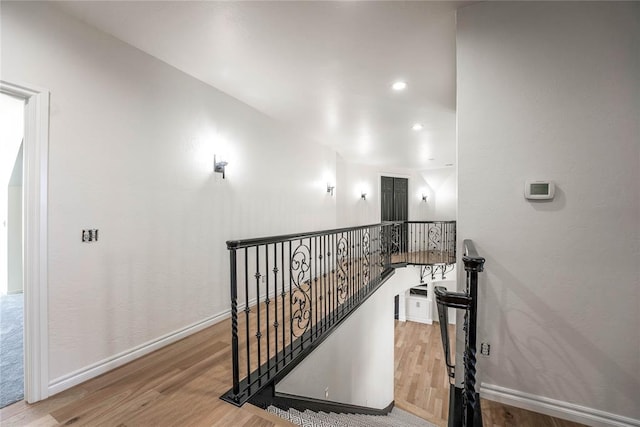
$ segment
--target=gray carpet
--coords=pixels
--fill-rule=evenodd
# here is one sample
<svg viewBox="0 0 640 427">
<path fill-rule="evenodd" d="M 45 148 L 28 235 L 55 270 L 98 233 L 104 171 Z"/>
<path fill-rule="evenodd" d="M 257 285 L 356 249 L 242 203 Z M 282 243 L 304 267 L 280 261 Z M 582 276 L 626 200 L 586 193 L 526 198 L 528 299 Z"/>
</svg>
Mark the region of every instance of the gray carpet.
<svg viewBox="0 0 640 427">
<path fill-rule="evenodd" d="M 0 408 L 4 407 L 10 404 L 23 399 L 24 391 L 23 343 L 23 294 L 8 295 L 0 296 Z"/>
</svg>

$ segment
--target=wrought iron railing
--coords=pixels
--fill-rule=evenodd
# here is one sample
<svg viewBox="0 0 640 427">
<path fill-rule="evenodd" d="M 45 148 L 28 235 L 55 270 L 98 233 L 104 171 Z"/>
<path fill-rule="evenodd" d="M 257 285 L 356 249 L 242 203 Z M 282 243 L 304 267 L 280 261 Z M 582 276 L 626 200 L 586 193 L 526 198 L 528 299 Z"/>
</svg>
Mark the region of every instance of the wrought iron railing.
<svg viewBox="0 0 640 427">
<path fill-rule="evenodd" d="M 389 225 L 389 243 L 391 247 L 392 264 L 427 265 L 450 265 L 455 263 L 456 233 L 456 221 L 401 221 L 384 223 Z"/>
<path fill-rule="evenodd" d="M 252 396 L 271 383 L 283 377 L 342 321 L 377 289 L 393 272 L 394 266 L 426 262 L 455 262 L 455 222 L 394 222 L 316 232 L 227 242 L 230 258 L 233 387 L 222 398 L 237 405 L 242 405 Z"/>
<path fill-rule="evenodd" d="M 460 393 L 456 393 L 455 384 L 451 384 L 449 427 L 482 427 L 482 418 L 479 397 L 475 387 L 476 383 L 477 344 L 476 340 L 478 292 L 478 273 L 483 272 L 485 259 L 479 256 L 474 245 L 471 240 L 464 240 L 464 255 L 462 259 L 466 273 L 466 287 L 464 292 L 454 292 L 438 286 L 434 290 L 439 317 L 443 346 L 448 373 L 450 378 L 455 378 L 455 370 L 450 355 L 450 341 L 447 327 L 448 321 L 448 307 L 465 310 L 463 329 L 465 333 L 465 346 L 463 355 L 464 377 L 464 388 Z"/>
</svg>

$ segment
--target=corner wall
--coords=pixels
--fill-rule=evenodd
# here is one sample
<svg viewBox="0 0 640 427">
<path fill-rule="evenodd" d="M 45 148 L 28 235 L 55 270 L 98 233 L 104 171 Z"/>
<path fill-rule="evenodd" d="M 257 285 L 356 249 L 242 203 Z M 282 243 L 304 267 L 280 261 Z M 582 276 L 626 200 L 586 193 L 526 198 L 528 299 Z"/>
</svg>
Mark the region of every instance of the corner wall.
<svg viewBox="0 0 640 427">
<path fill-rule="evenodd" d="M 638 394 L 640 387 L 640 89 L 640 4 L 607 2 L 484 2 L 458 10 L 458 157 L 459 175 L 458 236 L 473 239 L 486 262 L 480 289 L 478 342 L 490 341 L 492 355 L 479 361 L 483 396 L 558 414 L 592 425 L 640 425 Z M 551 179 L 557 183 L 555 200 L 548 202 L 529 202 L 522 197 L 525 179 Z"/>
</svg>

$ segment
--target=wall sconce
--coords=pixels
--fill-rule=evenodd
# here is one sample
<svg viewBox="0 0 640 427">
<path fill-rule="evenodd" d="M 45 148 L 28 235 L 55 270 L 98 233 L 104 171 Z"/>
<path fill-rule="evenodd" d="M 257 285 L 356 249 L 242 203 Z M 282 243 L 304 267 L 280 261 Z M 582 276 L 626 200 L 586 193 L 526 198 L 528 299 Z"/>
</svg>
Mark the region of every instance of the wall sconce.
<svg viewBox="0 0 640 427">
<path fill-rule="evenodd" d="M 218 173 L 222 173 L 223 180 L 225 177 L 225 168 L 228 164 L 228 162 L 226 161 L 216 161 L 216 157 L 214 154 L 214 172 Z"/>
<path fill-rule="evenodd" d="M 331 186 L 328 182 L 327 184 L 327 193 L 330 193 L 332 197 L 334 192 L 335 186 Z"/>
<path fill-rule="evenodd" d="M 367 193 L 363 192 L 361 194 L 361 198 L 364 200 L 366 200 Z"/>
<path fill-rule="evenodd" d="M 426 204 L 427 200 L 427 195 L 423 194 L 422 195 L 422 202 L 425 202 Z"/>
</svg>

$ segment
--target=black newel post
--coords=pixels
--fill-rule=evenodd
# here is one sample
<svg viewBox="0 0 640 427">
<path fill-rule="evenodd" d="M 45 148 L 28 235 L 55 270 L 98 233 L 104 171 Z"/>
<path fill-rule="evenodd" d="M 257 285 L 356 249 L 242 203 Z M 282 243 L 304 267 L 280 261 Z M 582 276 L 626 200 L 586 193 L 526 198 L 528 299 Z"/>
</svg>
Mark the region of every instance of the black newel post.
<svg viewBox="0 0 640 427">
<path fill-rule="evenodd" d="M 477 327 L 478 273 L 483 271 L 483 266 L 486 259 L 475 256 L 463 256 L 463 262 L 465 267 L 467 278 L 467 292 L 470 298 L 470 303 L 467 315 L 467 337 L 464 355 L 465 374 L 464 385 L 464 425 L 467 427 L 482 427 L 482 417 L 479 396 L 475 389 L 476 381 L 476 327 Z"/>
</svg>

